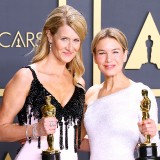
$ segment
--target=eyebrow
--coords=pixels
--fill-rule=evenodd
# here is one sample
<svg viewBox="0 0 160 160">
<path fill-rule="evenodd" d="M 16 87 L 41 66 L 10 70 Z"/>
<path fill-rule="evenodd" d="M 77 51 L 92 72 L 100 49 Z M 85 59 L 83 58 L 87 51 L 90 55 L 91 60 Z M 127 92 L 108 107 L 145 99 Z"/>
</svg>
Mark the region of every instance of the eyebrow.
<svg viewBox="0 0 160 160">
<path fill-rule="evenodd" d="M 106 51 L 102 49 L 98 49 L 100 50 L 97 50 L 97 52 L 100 51 Z"/>
<path fill-rule="evenodd" d="M 122 50 L 119 48 L 113 48 L 115 49 L 111 49 L 114 50 Z"/>
<path fill-rule="evenodd" d="M 110 51 L 118 50 L 122 50 L 119 48 L 115 48 Z M 103 49 L 98 49 L 97 52 L 104 51 L 106 50 Z"/>
</svg>

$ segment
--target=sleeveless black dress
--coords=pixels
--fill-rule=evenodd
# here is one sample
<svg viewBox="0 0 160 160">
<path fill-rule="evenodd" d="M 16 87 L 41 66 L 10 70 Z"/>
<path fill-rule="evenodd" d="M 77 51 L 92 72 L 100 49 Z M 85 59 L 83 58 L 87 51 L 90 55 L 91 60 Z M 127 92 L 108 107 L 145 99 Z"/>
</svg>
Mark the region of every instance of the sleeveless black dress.
<svg viewBox="0 0 160 160">
<path fill-rule="evenodd" d="M 18 114 L 18 120 L 20 125 L 32 124 L 31 119 L 33 118 L 39 120 L 42 118 L 41 107 L 46 104 L 45 97 L 45 96 L 50 95 L 51 95 L 51 104 L 55 106 L 56 108 L 56 117 L 58 120 L 58 124 L 60 128 L 60 134 L 59 141 L 60 149 L 68 149 L 68 128 L 70 125 L 74 125 L 74 148 L 75 152 L 77 152 L 77 148 L 79 148 L 81 139 L 81 125 L 83 113 L 85 97 L 85 90 L 79 85 L 79 87 L 75 85 L 75 90 L 72 96 L 66 105 L 63 108 L 61 105 L 55 98 L 55 97 L 48 92 L 39 81 L 35 72 L 30 66 L 28 66 L 24 68 L 28 68 L 32 71 L 33 78 L 28 96 L 27 96 L 23 107 L 21 110 Z M 41 145 L 41 141 L 39 136 L 38 141 L 38 146 L 40 149 Z M 65 141 L 64 143 L 63 136 L 63 132 L 65 132 Z M 62 126 L 65 125 L 65 127 Z M 64 130 L 62 129 L 65 128 Z"/>
</svg>

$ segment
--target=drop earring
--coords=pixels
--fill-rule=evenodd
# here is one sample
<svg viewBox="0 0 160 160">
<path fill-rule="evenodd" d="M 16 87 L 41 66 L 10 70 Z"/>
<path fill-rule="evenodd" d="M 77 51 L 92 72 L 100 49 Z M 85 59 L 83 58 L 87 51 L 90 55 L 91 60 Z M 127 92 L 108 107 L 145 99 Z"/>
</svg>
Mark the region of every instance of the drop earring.
<svg viewBox="0 0 160 160">
<path fill-rule="evenodd" d="M 49 42 L 49 51 L 51 52 L 52 43 Z"/>
</svg>

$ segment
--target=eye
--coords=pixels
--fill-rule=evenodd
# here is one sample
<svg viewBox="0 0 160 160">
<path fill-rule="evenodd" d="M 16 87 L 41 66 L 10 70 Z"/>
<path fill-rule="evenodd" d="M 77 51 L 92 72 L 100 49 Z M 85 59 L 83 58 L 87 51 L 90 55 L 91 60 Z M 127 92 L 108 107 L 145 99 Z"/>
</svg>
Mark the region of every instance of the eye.
<svg viewBox="0 0 160 160">
<path fill-rule="evenodd" d="M 121 50 L 119 49 L 113 49 L 112 52 L 113 54 L 117 54 L 121 52 Z"/>
<path fill-rule="evenodd" d="M 100 51 L 102 52 L 97 52 L 98 55 L 103 55 L 107 53 Z"/>
<path fill-rule="evenodd" d="M 74 42 L 80 42 L 80 39 L 76 38 L 78 39 L 74 39 Z"/>
<path fill-rule="evenodd" d="M 69 39 L 65 37 L 62 37 L 61 40 L 63 41 L 67 41 Z"/>
<path fill-rule="evenodd" d="M 117 51 L 113 51 L 113 55 L 114 54 L 120 53 Z"/>
</svg>

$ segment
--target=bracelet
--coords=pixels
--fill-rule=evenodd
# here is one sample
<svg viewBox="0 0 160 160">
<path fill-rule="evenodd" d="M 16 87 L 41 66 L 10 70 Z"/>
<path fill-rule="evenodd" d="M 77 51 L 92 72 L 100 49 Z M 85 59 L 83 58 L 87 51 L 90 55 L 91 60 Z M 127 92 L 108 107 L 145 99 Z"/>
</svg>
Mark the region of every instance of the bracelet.
<svg viewBox="0 0 160 160">
<path fill-rule="evenodd" d="M 38 139 L 39 137 L 37 135 L 37 123 L 33 125 L 32 131 L 32 135 L 34 139 Z"/>
<path fill-rule="evenodd" d="M 26 137 L 27 141 L 30 141 L 31 139 L 32 138 L 28 136 L 28 125 L 26 125 L 26 130 L 25 134 L 26 132 Z"/>
</svg>

